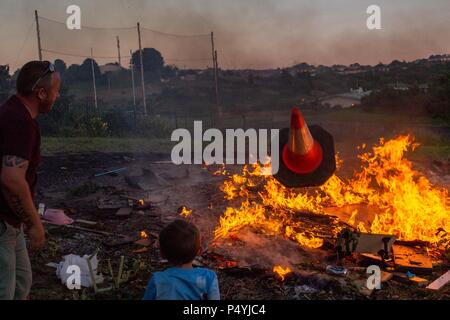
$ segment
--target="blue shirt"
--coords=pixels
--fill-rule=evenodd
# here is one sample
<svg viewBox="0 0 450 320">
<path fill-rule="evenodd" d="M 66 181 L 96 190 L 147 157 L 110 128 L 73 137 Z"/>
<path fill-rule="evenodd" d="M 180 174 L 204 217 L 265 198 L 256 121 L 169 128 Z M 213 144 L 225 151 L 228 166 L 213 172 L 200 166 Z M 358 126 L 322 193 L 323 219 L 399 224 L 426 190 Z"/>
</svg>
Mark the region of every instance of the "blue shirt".
<svg viewBox="0 0 450 320">
<path fill-rule="evenodd" d="M 215 272 L 204 268 L 185 268 L 173 267 L 161 272 L 155 272 L 149 282 L 143 300 L 220 300 L 220 295 L 217 276 Z"/>
</svg>

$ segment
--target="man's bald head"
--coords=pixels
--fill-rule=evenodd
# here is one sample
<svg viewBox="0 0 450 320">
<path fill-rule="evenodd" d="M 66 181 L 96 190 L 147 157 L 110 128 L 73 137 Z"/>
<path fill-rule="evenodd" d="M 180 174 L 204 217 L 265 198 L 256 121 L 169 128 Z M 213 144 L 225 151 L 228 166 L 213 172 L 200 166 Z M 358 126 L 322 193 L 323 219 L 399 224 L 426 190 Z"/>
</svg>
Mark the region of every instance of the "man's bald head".
<svg viewBox="0 0 450 320">
<path fill-rule="evenodd" d="M 35 106 L 35 110 L 39 113 L 46 113 L 50 112 L 56 100 L 59 96 L 59 92 L 61 85 L 61 79 L 59 73 L 52 68 L 52 64 L 48 61 L 32 61 L 25 64 L 20 71 L 17 80 L 16 87 L 18 96 L 22 97 L 28 106 Z"/>
<path fill-rule="evenodd" d="M 28 97 L 33 94 L 33 90 L 37 87 L 43 87 L 47 89 L 51 84 L 52 80 L 51 74 L 48 69 L 49 69 L 50 62 L 46 61 L 30 61 L 23 66 L 20 71 L 17 80 L 16 87 L 17 93 L 24 97 Z M 40 80 L 39 79 L 47 72 L 49 73 Z M 38 79 L 39 83 L 37 83 Z"/>
</svg>

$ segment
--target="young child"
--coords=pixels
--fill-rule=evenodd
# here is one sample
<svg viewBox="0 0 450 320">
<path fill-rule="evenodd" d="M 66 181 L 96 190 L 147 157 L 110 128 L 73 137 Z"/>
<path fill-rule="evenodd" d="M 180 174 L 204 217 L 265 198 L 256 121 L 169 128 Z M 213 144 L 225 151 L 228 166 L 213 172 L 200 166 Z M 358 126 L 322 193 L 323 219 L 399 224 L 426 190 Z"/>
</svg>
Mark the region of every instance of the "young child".
<svg viewBox="0 0 450 320">
<path fill-rule="evenodd" d="M 168 260 L 172 266 L 164 271 L 154 273 L 149 282 L 144 296 L 144 300 L 220 300 L 220 296 L 217 277 L 214 271 L 203 268 L 193 268 L 192 263 L 195 257 L 199 254 L 201 249 L 200 238 L 200 233 L 197 227 L 193 224 L 185 220 L 175 220 L 163 229 L 159 236 L 160 249 L 162 257 Z"/>
</svg>

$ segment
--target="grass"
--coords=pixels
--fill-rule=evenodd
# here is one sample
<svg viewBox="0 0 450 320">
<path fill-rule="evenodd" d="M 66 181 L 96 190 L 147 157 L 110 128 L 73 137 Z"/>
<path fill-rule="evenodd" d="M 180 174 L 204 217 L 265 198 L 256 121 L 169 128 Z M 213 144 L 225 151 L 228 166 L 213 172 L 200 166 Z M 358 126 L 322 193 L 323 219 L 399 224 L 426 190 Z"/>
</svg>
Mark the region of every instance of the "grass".
<svg viewBox="0 0 450 320">
<path fill-rule="evenodd" d="M 358 135 L 365 142 L 371 144 L 370 140 L 364 140 L 368 137 L 378 138 L 388 133 L 386 137 L 389 138 L 389 133 L 395 136 L 399 133 L 412 133 L 420 145 L 416 155 L 422 158 L 447 159 L 450 153 L 448 138 L 430 130 L 430 127 L 440 126 L 430 118 L 420 117 L 411 117 L 407 115 L 379 113 L 369 113 L 357 108 L 340 110 L 323 110 L 317 111 L 305 109 L 304 115 L 308 123 L 322 123 L 336 133 L 335 142 L 347 141 L 348 134 L 353 132 L 352 126 L 359 123 L 362 125 Z M 57 153 L 84 153 L 97 152 L 112 153 L 116 152 L 127 153 L 170 153 L 173 145 L 169 138 L 141 138 L 97 137 L 93 138 L 85 137 L 43 137 L 42 150 L 44 155 L 49 155 Z M 289 126 L 290 109 L 283 111 L 278 110 L 270 112 L 264 112 L 241 114 L 226 114 L 220 120 L 220 124 L 216 122 L 215 127 L 226 128 L 279 128 Z M 179 117 L 178 122 L 179 127 L 191 129 L 194 120 L 203 120 L 203 131 L 211 126 L 211 118 L 191 117 L 187 118 Z M 342 130 L 336 131 L 336 125 L 338 129 L 343 124 Z M 350 139 L 356 146 L 358 141 Z M 364 129 L 364 123 L 369 124 L 366 129 Z M 386 131 L 377 129 L 383 129 L 386 125 Z M 342 133 L 347 130 L 347 136 Z M 339 139 L 339 133 L 343 138 Z"/>
<path fill-rule="evenodd" d="M 86 153 L 97 152 L 112 153 L 116 152 L 125 153 L 169 153 L 171 149 L 171 143 L 169 139 L 143 138 L 124 138 L 108 137 L 104 138 L 98 137 L 91 138 L 87 137 L 78 137 L 74 138 L 70 137 L 42 137 L 42 155 L 49 155 L 61 153 Z"/>
</svg>

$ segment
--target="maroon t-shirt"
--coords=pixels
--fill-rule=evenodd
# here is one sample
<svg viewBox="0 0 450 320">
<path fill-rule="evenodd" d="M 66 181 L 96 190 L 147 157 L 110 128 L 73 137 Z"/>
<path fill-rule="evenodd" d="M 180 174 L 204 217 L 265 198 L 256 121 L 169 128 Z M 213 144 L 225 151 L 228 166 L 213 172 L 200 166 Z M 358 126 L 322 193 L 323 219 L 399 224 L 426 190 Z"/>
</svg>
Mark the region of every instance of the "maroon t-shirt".
<svg viewBox="0 0 450 320">
<path fill-rule="evenodd" d="M 29 165 L 26 173 L 26 177 L 31 193 L 33 198 L 37 181 L 37 169 L 41 161 L 40 148 L 41 139 L 39 126 L 36 120 L 32 118 L 28 110 L 19 99 L 17 96 L 13 95 L 0 107 L 0 156 L 2 160 L 4 155 L 11 155 L 20 157 L 29 161 Z M 1 192 L 0 193 L 0 219 L 5 221 L 11 225 L 19 228 L 23 222 L 9 207 Z M 0 171 L 3 162 L 0 159 Z"/>
</svg>

